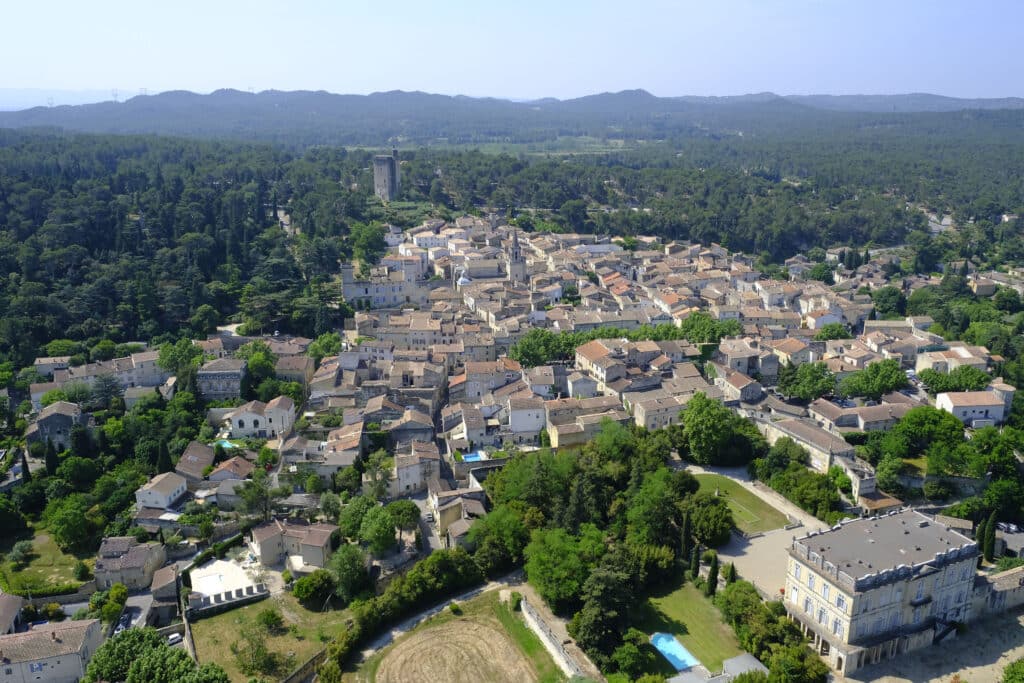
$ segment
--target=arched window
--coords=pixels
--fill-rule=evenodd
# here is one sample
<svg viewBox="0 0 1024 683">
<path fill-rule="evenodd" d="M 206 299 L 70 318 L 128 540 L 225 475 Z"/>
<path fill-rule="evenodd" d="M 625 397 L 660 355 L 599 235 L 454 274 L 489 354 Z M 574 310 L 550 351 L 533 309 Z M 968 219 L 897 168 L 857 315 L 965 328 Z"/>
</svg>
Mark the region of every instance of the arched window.
<svg viewBox="0 0 1024 683">
<path fill-rule="evenodd" d="M 255 419 L 253 421 L 253 428 L 258 428 L 259 426 L 259 421 Z"/>
<path fill-rule="evenodd" d="M 238 427 L 240 428 L 244 428 L 244 420 L 240 419 L 238 421 Z"/>
</svg>

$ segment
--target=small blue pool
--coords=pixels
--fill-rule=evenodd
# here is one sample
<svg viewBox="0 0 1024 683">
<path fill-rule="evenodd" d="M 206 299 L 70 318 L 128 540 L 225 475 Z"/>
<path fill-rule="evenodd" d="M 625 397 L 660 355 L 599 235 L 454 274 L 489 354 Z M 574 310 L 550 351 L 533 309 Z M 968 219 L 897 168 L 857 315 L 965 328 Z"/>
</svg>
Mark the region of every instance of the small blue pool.
<svg viewBox="0 0 1024 683">
<path fill-rule="evenodd" d="M 651 636 L 651 644 L 679 671 L 685 671 L 701 663 L 671 634 L 665 633 L 656 633 Z"/>
<path fill-rule="evenodd" d="M 468 453 L 463 455 L 463 461 L 468 462 L 476 462 L 481 461 L 482 458 L 480 452 L 474 452 Z"/>
<path fill-rule="evenodd" d="M 215 442 L 215 444 L 220 446 L 225 449 L 231 449 L 237 447 L 232 442 L 222 439 Z"/>
</svg>

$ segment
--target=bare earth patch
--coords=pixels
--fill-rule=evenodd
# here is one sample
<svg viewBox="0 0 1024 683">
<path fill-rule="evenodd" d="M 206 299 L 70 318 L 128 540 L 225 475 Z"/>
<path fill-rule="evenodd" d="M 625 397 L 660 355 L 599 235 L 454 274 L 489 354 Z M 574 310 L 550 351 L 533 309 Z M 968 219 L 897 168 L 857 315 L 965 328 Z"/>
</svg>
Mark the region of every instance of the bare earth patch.
<svg viewBox="0 0 1024 683">
<path fill-rule="evenodd" d="M 377 683 L 418 683 L 424 681 L 443 681 L 455 683 L 501 682 L 516 683 L 537 681 L 536 673 L 501 627 L 493 619 L 473 617 L 457 619 L 417 631 L 398 641 L 381 661 L 375 677 Z"/>
</svg>

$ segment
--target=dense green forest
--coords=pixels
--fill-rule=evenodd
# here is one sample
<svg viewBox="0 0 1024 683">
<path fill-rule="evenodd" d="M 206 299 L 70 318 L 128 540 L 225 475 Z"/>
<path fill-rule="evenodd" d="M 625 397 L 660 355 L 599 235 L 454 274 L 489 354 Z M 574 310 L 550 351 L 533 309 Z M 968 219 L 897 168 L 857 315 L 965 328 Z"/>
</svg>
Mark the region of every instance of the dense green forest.
<svg viewBox="0 0 1024 683">
<path fill-rule="evenodd" d="M 981 264 L 1018 262 L 1024 255 L 1019 222 L 1001 222 L 1000 214 L 1022 206 L 1021 147 L 1012 143 L 970 146 L 967 138 L 909 137 L 894 145 L 858 146 L 855 140 L 808 140 L 784 149 L 782 138 L 758 143 L 759 157 L 781 159 L 773 168 L 752 172 L 730 150 L 743 143 L 733 139 L 705 149 L 717 165 L 702 167 L 699 159 L 673 154 L 667 147 L 602 155 L 517 156 L 427 149 L 403 153 L 403 200 L 414 212 L 384 206 L 371 195 L 370 151 L 319 147 L 297 152 L 273 146 L 146 137 L 77 135 L 0 131 L 0 358 L 23 366 L 52 339 L 69 338 L 92 346 L 101 341 L 163 340 L 184 333 L 201 334 L 220 322 L 244 322 L 249 330 L 293 332 L 314 337 L 334 327 L 345 314 L 335 278 L 339 259 L 373 260 L 380 252 L 379 223 L 390 222 L 406 228 L 425 215 L 450 216 L 492 207 L 511 212 L 523 229 L 660 235 L 665 238 L 716 241 L 775 262 L 812 246 L 912 243 L 919 250 L 918 269 L 931 270 L 949 258 L 971 257 Z M 906 205 L 906 199 L 953 210 L 959 219 L 974 221 L 952 235 L 933 239 L 924 232 L 924 213 Z M 286 208 L 301 233 L 290 235 L 278 224 L 276 208 Z M 794 182 L 791 172 L 810 176 Z"/>
</svg>

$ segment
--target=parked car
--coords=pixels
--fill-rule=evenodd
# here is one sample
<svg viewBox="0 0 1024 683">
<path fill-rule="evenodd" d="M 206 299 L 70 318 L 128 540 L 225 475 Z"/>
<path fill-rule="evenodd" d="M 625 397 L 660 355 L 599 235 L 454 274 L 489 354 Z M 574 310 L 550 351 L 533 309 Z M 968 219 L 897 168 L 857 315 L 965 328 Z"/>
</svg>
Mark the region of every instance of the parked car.
<svg viewBox="0 0 1024 683">
<path fill-rule="evenodd" d="M 176 644 L 182 642 L 183 638 L 181 634 L 175 633 L 168 636 L 167 640 L 167 644 L 172 646 Z"/>
</svg>

